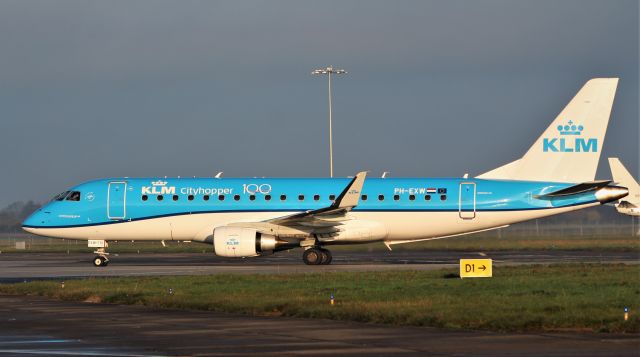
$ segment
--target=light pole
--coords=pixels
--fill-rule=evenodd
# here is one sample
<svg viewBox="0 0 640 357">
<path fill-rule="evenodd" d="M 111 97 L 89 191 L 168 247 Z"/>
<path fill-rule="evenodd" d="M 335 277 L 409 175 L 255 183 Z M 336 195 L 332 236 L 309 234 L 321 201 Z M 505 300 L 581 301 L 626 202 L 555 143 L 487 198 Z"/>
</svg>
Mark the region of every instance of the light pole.
<svg viewBox="0 0 640 357">
<path fill-rule="evenodd" d="M 328 74 L 328 88 L 329 110 L 329 139 L 330 161 L 330 177 L 333 177 L 333 165 L 332 142 L 332 103 L 331 82 L 331 78 L 332 74 L 346 74 L 347 72 L 342 69 L 336 69 L 331 66 L 320 69 L 315 69 L 310 73 L 315 75 L 324 74 Z"/>
</svg>

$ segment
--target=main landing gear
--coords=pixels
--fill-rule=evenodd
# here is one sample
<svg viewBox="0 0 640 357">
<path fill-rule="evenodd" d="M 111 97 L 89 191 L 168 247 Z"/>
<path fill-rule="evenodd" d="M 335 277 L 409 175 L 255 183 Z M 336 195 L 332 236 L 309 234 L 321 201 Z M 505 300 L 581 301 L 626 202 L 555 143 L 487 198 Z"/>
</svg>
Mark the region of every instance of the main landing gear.
<svg viewBox="0 0 640 357">
<path fill-rule="evenodd" d="M 93 261 L 94 266 L 99 267 L 103 267 L 108 265 L 109 261 L 108 257 L 106 257 L 110 254 L 106 252 L 106 249 L 107 245 L 105 241 L 105 247 L 98 248 L 94 253 L 97 254 L 94 258 Z"/>
<path fill-rule="evenodd" d="M 306 250 L 303 254 L 303 260 L 305 264 L 310 265 L 329 265 L 332 260 L 332 256 L 329 250 L 317 247 L 313 247 Z"/>
</svg>

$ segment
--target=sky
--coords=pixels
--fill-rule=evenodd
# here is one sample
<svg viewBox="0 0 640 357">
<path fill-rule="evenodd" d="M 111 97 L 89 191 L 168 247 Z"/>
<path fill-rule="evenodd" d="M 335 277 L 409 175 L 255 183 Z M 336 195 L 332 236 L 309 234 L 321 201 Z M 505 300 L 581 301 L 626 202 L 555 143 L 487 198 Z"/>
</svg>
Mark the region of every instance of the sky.
<svg viewBox="0 0 640 357">
<path fill-rule="evenodd" d="M 610 178 L 606 157 L 617 156 L 638 178 L 639 162 L 639 6 L 637 0 L 425 1 L 128 1 L 48 1 L 0 0 L 0 208 L 14 201 L 44 201 L 71 186 L 93 178 L 166 176 L 201 177 L 224 171 L 226 177 L 321 177 L 329 175 L 327 77 L 310 75 L 313 69 L 330 65 L 349 71 L 333 80 L 334 175 L 344 177 L 366 169 L 375 177 L 388 170 L 395 177 L 457 177 L 464 174 L 477 175 L 521 157 L 585 82 L 592 77 L 621 77 L 598 173 L 600 179 Z"/>
</svg>

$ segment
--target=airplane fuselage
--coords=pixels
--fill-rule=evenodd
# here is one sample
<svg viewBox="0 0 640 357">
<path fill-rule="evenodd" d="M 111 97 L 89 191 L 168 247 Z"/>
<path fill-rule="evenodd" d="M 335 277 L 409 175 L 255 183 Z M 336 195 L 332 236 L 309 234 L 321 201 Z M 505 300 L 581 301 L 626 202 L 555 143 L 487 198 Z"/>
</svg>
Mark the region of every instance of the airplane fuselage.
<svg viewBox="0 0 640 357">
<path fill-rule="evenodd" d="M 35 234 L 63 238 L 79 239 L 128 240 L 186 240 L 209 242 L 215 228 L 236 222 L 256 222 L 329 206 L 351 180 L 347 179 L 225 178 L 117 178 L 89 181 L 68 190 L 79 193 L 72 199 L 70 194 L 52 201 L 37 211 L 23 223 L 24 229 Z M 403 241 L 460 234 L 489 229 L 600 204 L 601 200 L 594 191 L 553 199 L 537 197 L 572 185 L 564 183 L 447 178 L 443 179 L 395 178 L 378 179 L 370 178 L 364 182 L 359 203 L 349 214 L 351 220 L 341 223 L 344 233 L 325 240 L 331 244 L 379 241 Z"/>
</svg>

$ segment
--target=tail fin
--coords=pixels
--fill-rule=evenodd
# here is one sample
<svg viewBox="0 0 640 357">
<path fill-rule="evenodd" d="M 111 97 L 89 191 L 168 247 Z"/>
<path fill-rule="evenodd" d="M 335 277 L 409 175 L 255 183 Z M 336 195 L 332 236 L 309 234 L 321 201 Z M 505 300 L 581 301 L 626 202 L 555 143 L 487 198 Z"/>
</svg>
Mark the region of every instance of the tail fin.
<svg viewBox="0 0 640 357">
<path fill-rule="evenodd" d="M 623 165 L 618 158 L 610 158 L 608 159 L 612 174 L 613 179 L 617 185 L 623 186 L 628 188 L 629 194 L 624 200 L 629 202 L 635 205 L 640 207 L 640 185 Z"/>
<path fill-rule="evenodd" d="M 588 81 L 531 147 L 523 157 L 517 160 L 481 175 L 477 178 L 539 181 L 572 182 L 586 182 L 594 180 L 619 78 L 595 78 Z"/>
</svg>

